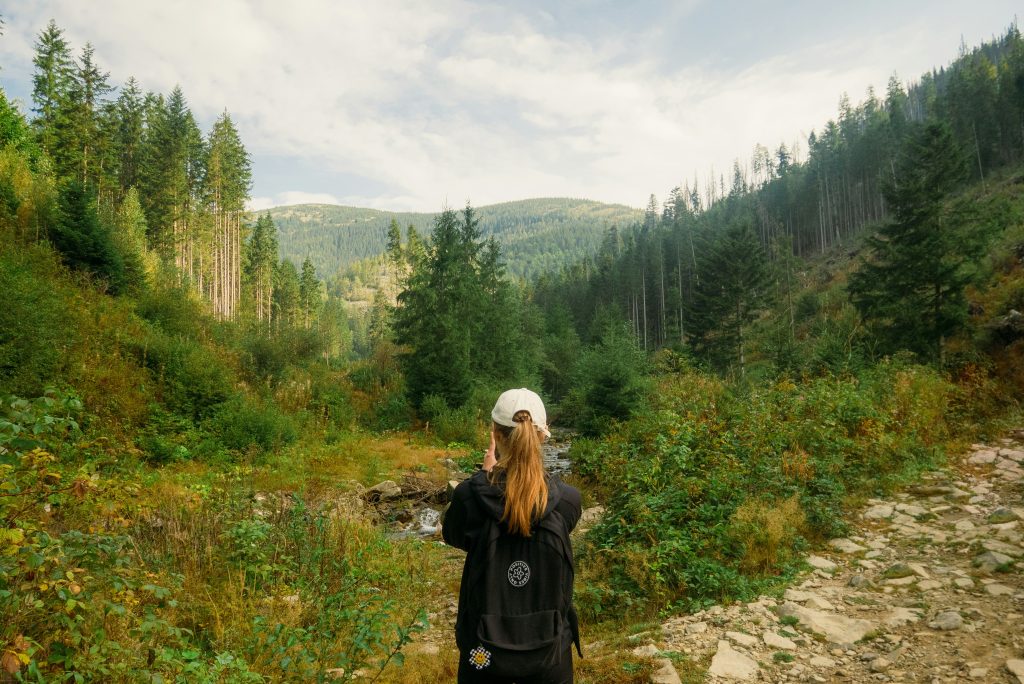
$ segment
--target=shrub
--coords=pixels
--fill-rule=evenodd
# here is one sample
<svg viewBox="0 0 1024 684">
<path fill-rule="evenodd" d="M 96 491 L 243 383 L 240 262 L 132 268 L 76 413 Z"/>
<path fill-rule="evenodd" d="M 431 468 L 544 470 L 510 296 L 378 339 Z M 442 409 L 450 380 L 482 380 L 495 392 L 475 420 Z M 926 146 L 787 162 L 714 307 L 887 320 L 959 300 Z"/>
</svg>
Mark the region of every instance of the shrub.
<svg viewBox="0 0 1024 684">
<path fill-rule="evenodd" d="M 453 443 L 478 444 L 483 431 L 476 417 L 476 411 L 470 403 L 455 409 L 449 407 L 443 398 L 437 395 L 426 395 L 422 401 L 420 413 L 423 420 L 427 421 L 431 432 L 443 444 Z"/>
<path fill-rule="evenodd" d="M 853 377 L 819 377 L 802 382 L 752 383 L 739 388 L 691 371 L 663 378 L 647 406 L 600 441 L 579 440 L 572 451 L 577 474 L 606 496 L 607 513 L 580 548 L 582 574 L 590 584 L 584 604 L 589 610 L 647 612 L 675 603 L 696 607 L 710 602 L 752 597 L 795 571 L 795 560 L 809 539 L 829 538 L 844 533 L 844 506 L 849 495 L 880 492 L 900 480 L 936 463 L 949 430 L 951 385 L 934 370 L 896 359 Z"/>
<path fill-rule="evenodd" d="M 294 441 L 297 437 L 297 429 L 292 419 L 279 411 L 275 406 L 268 404 L 256 404 L 242 397 L 236 396 L 219 407 L 216 413 L 208 423 L 209 427 L 227 448 L 239 451 L 246 451 L 254 448 L 258 451 L 269 452 Z"/>
<path fill-rule="evenodd" d="M 806 521 L 798 496 L 793 496 L 778 503 L 752 498 L 748 499 L 739 506 L 731 517 L 726 535 L 743 550 L 739 562 L 739 569 L 744 573 L 753 575 L 777 572 L 792 560 L 792 550 L 797 547 Z"/>
<path fill-rule="evenodd" d="M 234 383 L 230 372 L 223 361 L 208 348 L 197 342 L 183 338 L 172 338 L 156 328 L 150 327 L 148 333 L 140 340 L 133 340 L 131 350 L 139 361 L 152 371 L 160 386 L 163 399 L 169 408 L 181 414 L 200 420 L 212 414 L 217 405 L 227 400 L 233 392 Z"/>
<path fill-rule="evenodd" d="M 188 288 L 165 284 L 141 292 L 137 300 L 136 311 L 139 316 L 153 324 L 168 336 L 183 338 L 189 340 L 197 340 L 203 337 L 209 320 L 209 315 L 202 304 Z"/>
<path fill-rule="evenodd" d="M 582 353 L 574 369 L 574 386 L 561 407 L 561 417 L 587 435 L 597 435 L 609 431 L 616 421 L 624 421 L 641 407 L 648 387 L 646 375 L 649 369 L 645 355 L 637 346 L 636 339 L 628 329 L 612 324 L 606 329 L 599 342 Z"/>
<path fill-rule="evenodd" d="M 32 396 L 41 393 L 46 385 L 54 383 L 63 362 L 65 349 L 77 341 L 79 327 L 76 321 L 76 314 L 69 305 L 66 292 L 55 286 L 58 268 L 53 257 L 39 248 L 11 249 L 0 245 L 0 290 L 3 294 L 3 303 L 0 307 L 0 391 Z"/>
</svg>

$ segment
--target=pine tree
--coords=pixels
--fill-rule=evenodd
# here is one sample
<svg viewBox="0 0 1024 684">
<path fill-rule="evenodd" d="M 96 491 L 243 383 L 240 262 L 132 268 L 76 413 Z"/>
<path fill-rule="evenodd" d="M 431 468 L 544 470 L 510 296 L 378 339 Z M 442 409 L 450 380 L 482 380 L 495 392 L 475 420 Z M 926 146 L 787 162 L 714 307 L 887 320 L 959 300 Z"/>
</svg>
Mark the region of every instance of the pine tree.
<svg viewBox="0 0 1024 684">
<path fill-rule="evenodd" d="M 895 183 L 889 183 L 885 190 L 893 219 L 867 241 L 871 253 L 850 280 L 849 293 L 854 304 L 876 333 L 884 351 L 910 350 L 935 360 L 941 359 L 944 340 L 964 324 L 967 313 L 964 291 L 972 276 L 971 265 L 984 246 L 984 235 L 960 221 L 956 213 L 946 209 L 945 200 L 967 175 L 965 158 L 947 125 L 932 121 L 908 139 L 897 166 Z"/>
<path fill-rule="evenodd" d="M 406 289 L 399 295 L 394 325 L 396 341 L 408 349 L 402 358 L 411 400 L 418 406 L 427 395 L 435 395 L 444 399 L 451 407 L 461 406 L 468 397 L 472 380 L 471 358 L 473 334 L 478 318 L 475 304 L 480 300 L 471 255 L 479 247 L 465 243 L 475 227 L 471 221 L 461 223 L 454 211 L 447 209 L 437 216 L 430 245 L 423 260 L 415 265 Z"/>
<path fill-rule="evenodd" d="M 748 222 L 742 221 L 731 226 L 703 251 L 698 262 L 699 282 L 695 287 L 693 305 L 690 311 L 688 328 L 698 353 L 722 368 L 735 367 L 740 376 L 744 376 L 748 358 L 748 331 L 750 325 L 767 303 L 770 294 L 771 280 L 766 254 Z"/>
<path fill-rule="evenodd" d="M 155 256 L 147 249 L 145 216 L 140 203 L 137 190 L 130 188 L 119 207 L 114 220 L 113 242 L 122 256 L 125 266 L 125 281 L 128 288 L 136 291 L 144 289 L 154 276 L 156 271 Z"/>
<path fill-rule="evenodd" d="M 209 240 L 200 246 L 198 255 L 201 260 L 205 253 L 210 252 L 209 277 L 205 275 L 202 261 L 197 267 L 201 278 L 205 278 L 208 284 L 206 289 L 216 314 L 224 318 L 233 318 L 237 310 L 240 294 L 241 260 L 241 220 L 251 184 L 251 161 L 229 114 L 225 111 L 214 124 L 208 139 L 204 184 L 206 207 L 213 219 L 213 230 Z M 194 259 L 191 253 L 185 258 Z M 204 286 L 200 280 L 200 290 Z"/>
<path fill-rule="evenodd" d="M 74 75 L 74 63 L 62 30 L 51 20 L 38 36 L 35 46 L 33 85 L 33 110 L 38 115 L 33 122 L 41 146 L 45 152 L 58 161 L 57 169 L 67 166 L 59 162 L 60 156 L 65 150 L 61 143 L 66 142 L 66 135 L 69 124 L 68 117 L 69 94 L 72 87 Z"/>
<path fill-rule="evenodd" d="M 246 249 L 245 272 L 246 280 L 252 294 L 256 319 L 260 323 L 266 322 L 269 328 L 273 314 L 274 273 L 278 258 L 278 243 L 275 225 L 271 216 L 268 212 L 258 217 Z"/>
<path fill-rule="evenodd" d="M 275 327 L 279 332 L 288 327 L 294 327 L 299 322 L 300 308 L 300 283 L 298 271 L 290 260 L 285 259 L 278 266 L 275 271 L 273 299 Z"/>
<path fill-rule="evenodd" d="M 102 197 L 101 186 L 103 153 L 106 146 L 100 117 L 105 104 L 105 97 L 112 89 L 109 83 L 109 73 L 102 71 L 94 60 L 94 49 L 88 42 L 82 50 L 80 58 L 74 69 L 68 95 L 69 123 L 72 139 L 66 142 L 68 162 L 74 164 L 75 169 L 69 169 L 83 182 L 97 188 Z"/>
<path fill-rule="evenodd" d="M 123 195 L 129 188 L 138 187 L 145 119 L 142 94 L 134 78 L 130 78 L 123 87 L 114 105 L 114 120 L 116 124 L 112 144 L 114 154 L 119 191 Z"/>
<path fill-rule="evenodd" d="M 315 269 L 308 255 L 302 265 L 300 279 L 300 304 L 304 328 L 309 329 L 314 319 L 317 318 L 322 304 L 322 284 L 316 275 Z"/>
<path fill-rule="evenodd" d="M 61 186 L 57 216 L 49 232 L 49 238 L 66 263 L 73 268 L 89 271 L 107 282 L 112 293 L 119 293 L 125 286 L 125 266 L 122 258 L 115 246 L 108 228 L 101 223 L 97 215 L 94 195 L 79 181 L 70 179 Z"/>
</svg>

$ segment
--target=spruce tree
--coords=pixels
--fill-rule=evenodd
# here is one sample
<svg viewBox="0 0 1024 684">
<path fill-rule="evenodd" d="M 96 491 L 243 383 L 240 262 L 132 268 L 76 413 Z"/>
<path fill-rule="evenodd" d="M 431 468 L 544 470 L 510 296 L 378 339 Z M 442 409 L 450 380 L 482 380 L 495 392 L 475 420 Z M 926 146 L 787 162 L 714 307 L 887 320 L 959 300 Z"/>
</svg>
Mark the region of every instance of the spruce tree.
<svg viewBox="0 0 1024 684">
<path fill-rule="evenodd" d="M 300 304 L 304 327 L 308 329 L 318 314 L 322 304 L 322 283 L 317 277 L 311 259 L 307 256 L 303 262 L 301 269 L 300 282 Z"/>
<path fill-rule="evenodd" d="M 964 325 L 968 313 L 964 291 L 973 276 L 971 265 L 984 247 L 984 236 L 946 207 L 945 200 L 967 176 L 965 157 L 947 125 L 932 121 L 909 137 L 901 153 L 896 172 L 897 182 L 887 184 L 885 195 L 891 211 L 891 220 L 867 241 L 869 255 L 850 279 L 849 292 L 854 304 L 875 333 L 883 351 L 909 350 L 935 360 L 941 359 L 944 340 Z"/>
<path fill-rule="evenodd" d="M 395 314 L 395 336 L 398 343 L 407 349 L 402 358 L 410 397 L 417 406 L 429 395 L 439 396 L 451 407 L 461 406 L 469 396 L 471 384 L 471 347 L 476 316 L 475 303 L 479 301 L 475 288 L 476 280 L 470 255 L 477 248 L 464 243 L 471 230 L 448 208 L 436 217 L 432 239 L 424 259 L 416 265 L 405 290 L 398 297 L 399 305 Z"/>
<path fill-rule="evenodd" d="M 94 195 L 80 182 L 70 178 L 60 189 L 57 215 L 49 233 L 50 241 L 68 265 L 74 268 L 88 271 L 106 281 L 111 291 L 118 294 L 125 286 L 125 267 L 123 259 L 115 246 L 108 228 L 101 223 L 97 215 Z"/>
<path fill-rule="evenodd" d="M 62 31 L 52 19 L 38 36 L 35 48 L 32 98 L 37 116 L 33 122 L 40 144 L 44 151 L 56 160 L 63 151 L 69 124 L 69 93 L 73 85 L 74 65 L 70 49 Z M 58 168 L 62 168 L 62 164 L 58 163 Z"/>
<path fill-rule="evenodd" d="M 749 348 L 749 326 L 766 304 L 771 292 L 771 276 L 764 250 L 748 222 L 742 220 L 731 226 L 702 251 L 698 264 L 699 279 L 694 288 L 694 299 L 689 314 L 688 326 L 696 352 L 721 368 L 736 367 L 741 377 L 745 374 Z"/>
</svg>

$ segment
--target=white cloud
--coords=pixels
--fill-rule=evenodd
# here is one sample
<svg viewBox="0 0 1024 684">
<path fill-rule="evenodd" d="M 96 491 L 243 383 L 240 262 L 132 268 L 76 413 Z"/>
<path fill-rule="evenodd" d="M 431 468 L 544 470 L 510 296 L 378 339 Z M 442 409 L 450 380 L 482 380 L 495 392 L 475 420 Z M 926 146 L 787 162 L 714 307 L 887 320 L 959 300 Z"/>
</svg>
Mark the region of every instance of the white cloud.
<svg viewBox="0 0 1024 684">
<path fill-rule="evenodd" d="M 99 61 L 119 84 L 134 74 L 145 88 L 165 93 L 180 83 L 196 116 L 209 124 L 225 107 L 231 112 L 250 151 L 260 157 L 296 156 L 334 175 L 368 182 L 317 193 L 262 185 L 251 207 L 307 201 L 338 202 L 381 208 L 433 211 L 448 201 L 458 206 L 467 198 L 478 204 L 535 196 L 577 196 L 642 206 L 651 191 L 662 197 L 674 185 L 714 169 L 729 175 L 733 158 L 747 159 L 754 144 L 794 143 L 835 113 L 840 92 L 848 91 L 856 103 L 869 83 L 881 90 L 894 68 L 906 79 L 953 56 L 959 36 L 949 37 L 950 7 L 882 33 L 793 50 L 780 38 L 775 56 L 739 69 L 714 67 L 710 61 L 668 69 L 636 33 L 610 40 L 571 31 L 540 11 L 530 15 L 512 5 L 482 5 L 463 0 L 358 2 L 329 0 L 181 0 L 172 3 L 135 0 L 40 0 L 3 11 L 8 26 L 0 44 L 3 78 L 29 79 L 34 36 L 53 16 L 76 48 L 92 40 Z M 664 33 L 667 21 L 647 29 L 651 36 Z M 676 7 L 684 15 L 697 5 L 691 1 Z"/>
</svg>

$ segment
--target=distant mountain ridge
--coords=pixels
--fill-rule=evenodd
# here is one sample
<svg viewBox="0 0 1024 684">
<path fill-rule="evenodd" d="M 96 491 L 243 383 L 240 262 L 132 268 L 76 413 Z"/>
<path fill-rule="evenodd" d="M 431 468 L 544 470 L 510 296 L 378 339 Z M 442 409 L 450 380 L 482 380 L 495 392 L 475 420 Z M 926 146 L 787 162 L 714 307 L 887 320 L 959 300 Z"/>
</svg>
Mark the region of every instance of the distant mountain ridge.
<svg viewBox="0 0 1024 684">
<path fill-rule="evenodd" d="M 624 228 L 642 220 L 643 210 L 616 204 L 608 204 L 590 200 L 565 198 L 536 198 L 475 207 L 483 237 L 494 236 L 501 245 L 510 276 L 521 278 L 532 278 L 595 252 L 606 230 L 612 226 Z M 305 204 L 276 207 L 268 209 L 278 229 L 281 257 L 299 263 L 309 256 L 321 277 L 330 277 L 355 262 L 382 254 L 385 249 L 388 225 L 395 218 L 401 228 L 404 242 L 408 225 L 413 225 L 423 238 L 430 235 L 436 213 L 394 212 L 338 205 Z"/>
</svg>

